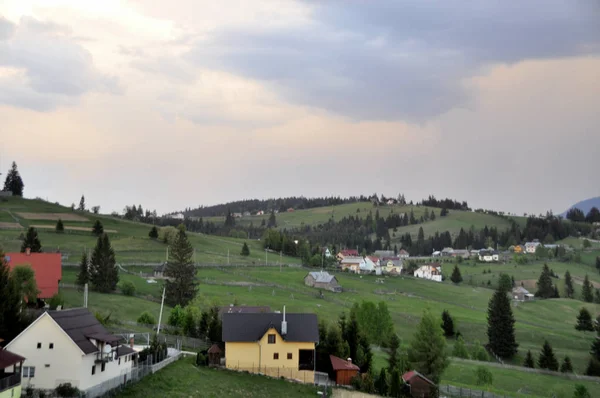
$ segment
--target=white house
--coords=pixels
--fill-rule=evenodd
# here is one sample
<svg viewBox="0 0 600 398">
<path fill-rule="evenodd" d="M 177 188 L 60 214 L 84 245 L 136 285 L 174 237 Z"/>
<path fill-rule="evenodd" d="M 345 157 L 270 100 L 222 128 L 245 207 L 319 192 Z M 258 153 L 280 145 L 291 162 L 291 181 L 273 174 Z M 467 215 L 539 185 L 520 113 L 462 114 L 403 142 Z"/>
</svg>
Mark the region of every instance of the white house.
<svg viewBox="0 0 600 398">
<path fill-rule="evenodd" d="M 375 262 L 373 257 L 367 257 L 369 256 L 365 257 L 364 257 L 363 261 L 360 265 L 359 263 L 359 268 L 361 273 L 368 273 L 375 272 L 377 267 L 379 266 L 379 259 L 377 259 L 377 263 Z"/>
<path fill-rule="evenodd" d="M 340 262 L 340 267 L 343 271 L 347 270 L 356 273 L 360 273 L 360 270 L 365 268 L 365 261 L 363 257 L 357 256 L 345 256 Z"/>
<path fill-rule="evenodd" d="M 526 242 L 525 245 L 525 249 L 526 253 L 535 254 L 537 249 L 541 244 L 539 241 L 534 241 L 532 242 Z"/>
<path fill-rule="evenodd" d="M 422 278 L 440 282 L 442 281 L 442 270 L 441 265 L 437 264 L 427 264 L 429 265 L 424 265 L 420 267 L 414 272 L 414 276 L 418 278 Z"/>
<path fill-rule="evenodd" d="M 326 258 L 330 258 L 332 256 L 331 252 L 329 248 L 326 247 L 321 250 L 323 250 L 323 254 Z"/>
<path fill-rule="evenodd" d="M 185 217 L 183 213 L 175 213 L 177 214 L 172 214 L 168 215 L 168 218 L 180 220 L 184 220 Z"/>
<path fill-rule="evenodd" d="M 410 255 L 409 254 L 406 250 L 402 249 L 398 252 L 398 257 L 402 259 L 407 258 L 409 258 Z"/>
<path fill-rule="evenodd" d="M 22 370 L 22 385 L 24 389 L 30 385 L 37 389 L 53 389 L 63 383 L 69 383 L 83 391 L 119 376 L 124 384 L 132 367 L 135 350 L 126 345 L 119 345 L 120 338 L 109 333 L 86 307 L 57 311 L 46 311 L 6 346 L 11 351 L 26 358 Z"/>
<path fill-rule="evenodd" d="M 499 261 L 499 254 L 497 251 L 488 249 L 484 249 L 480 250 L 478 255 L 479 261 L 488 262 L 495 262 Z"/>
</svg>

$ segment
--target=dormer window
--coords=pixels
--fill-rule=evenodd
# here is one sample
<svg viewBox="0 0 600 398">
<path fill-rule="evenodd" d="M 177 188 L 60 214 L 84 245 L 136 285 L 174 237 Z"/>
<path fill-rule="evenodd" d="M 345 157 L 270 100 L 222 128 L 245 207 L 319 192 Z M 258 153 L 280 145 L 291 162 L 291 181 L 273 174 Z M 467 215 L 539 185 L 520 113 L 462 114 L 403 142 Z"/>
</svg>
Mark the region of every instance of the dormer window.
<svg viewBox="0 0 600 398">
<path fill-rule="evenodd" d="M 276 342 L 276 335 L 274 334 L 269 334 L 268 337 L 268 344 L 275 344 Z"/>
</svg>

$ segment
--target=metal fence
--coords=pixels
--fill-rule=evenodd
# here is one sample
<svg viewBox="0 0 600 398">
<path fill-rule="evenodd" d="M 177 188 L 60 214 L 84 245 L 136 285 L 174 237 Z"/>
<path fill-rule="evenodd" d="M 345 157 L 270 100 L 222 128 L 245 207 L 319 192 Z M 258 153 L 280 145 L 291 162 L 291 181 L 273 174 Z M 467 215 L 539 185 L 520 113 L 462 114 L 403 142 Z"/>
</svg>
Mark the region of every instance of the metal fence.
<svg viewBox="0 0 600 398">
<path fill-rule="evenodd" d="M 470 398 L 510 398 L 510 396 L 496 394 L 491 392 L 470 389 L 470 388 L 452 386 L 450 385 L 439 385 L 439 390 L 440 396 L 443 396 L 457 398 L 461 398 L 465 397 Z"/>
<path fill-rule="evenodd" d="M 227 366 L 227 369 L 241 372 L 245 372 L 273 378 L 281 378 L 308 384 L 315 384 L 315 375 L 313 370 L 300 370 L 296 368 L 275 367 L 259 366 L 254 364 L 249 366 L 248 365 L 240 366 L 235 365 Z"/>
</svg>

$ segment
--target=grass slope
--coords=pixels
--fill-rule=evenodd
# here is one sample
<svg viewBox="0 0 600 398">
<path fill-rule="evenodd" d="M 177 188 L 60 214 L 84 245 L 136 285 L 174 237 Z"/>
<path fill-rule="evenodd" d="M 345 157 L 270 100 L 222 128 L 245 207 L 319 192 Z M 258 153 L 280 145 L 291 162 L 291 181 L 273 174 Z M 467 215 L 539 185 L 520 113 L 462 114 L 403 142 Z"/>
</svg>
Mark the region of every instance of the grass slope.
<svg viewBox="0 0 600 398">
<path fill-rule="evenodd" d="M 150 239 L 148 235 L 151 225 L 123 220 L 103 215 L 96 215 L 85 212 L 74 212 L 65 207 L 43 201 L 11 197 L 0 200 L 0 222 L 14 222 L 15 217 L 24 228 L 33 225 L 55 225 L 57 221 L 26 219 L 17 214 L 23 212 L 40 213 L 40 218 L 52 213 L 60 213 L 67 217 L 75 215 L 86 217 L 90 221 L 64 221 L 65 227 L 91 227 L 96 218 L 101 221 L 105 229 L 117 231 L 109 234 L 118 262 L 127 263 L 138 262 L 159 262 L 165 260 L 167 247 L 164 243 Z M 229 251 L 229 262 L 239 264 L 265 264 L 265 253 L 259 241 L 249 239 L 250 256 L 246 257 L 240 255 L 241 249 L 245 240 L 190 233 L 189 238 L 196 251 L 196 261 L 200 263 L 227 264 Z M 56 234 L 53 229 L 40 229 L 38 231 L 44 252 L 59 250 L 70 255 L 67 262 L 76 263 L 84 250 L 93 249 L 97 239 L 88 232 L 78 231 L 67 231 L 63 234 Z M 18 236 L 24 231 L 0 229 L 0 246 L 6 251 L 19 251 L 21 244 Z M 271 254 L 266 258 L 269 263 L 280 261 L 279 255 Z M 289 264 L 298 263 L 298 259 L 284 256 L 282 262 Z"/>
<path fill-rule="evenodd" d="M 210 398 L 230 398 L 241 397 L 248 398 L 279 397 L 296 398 L 311 396 L 317 396 L 317 388 L 311 385 L 298 384 L 278 379 L 273 379 L 262 376 L 203 367 L 199 368 L 194 366 L 192 357 L 178 361 L 153 374 L 133 385 L 116 394 L 118 398 L 137 397 L 151 398 L 156 397 L 191 397 L 200 396 Z"/>
</svg>

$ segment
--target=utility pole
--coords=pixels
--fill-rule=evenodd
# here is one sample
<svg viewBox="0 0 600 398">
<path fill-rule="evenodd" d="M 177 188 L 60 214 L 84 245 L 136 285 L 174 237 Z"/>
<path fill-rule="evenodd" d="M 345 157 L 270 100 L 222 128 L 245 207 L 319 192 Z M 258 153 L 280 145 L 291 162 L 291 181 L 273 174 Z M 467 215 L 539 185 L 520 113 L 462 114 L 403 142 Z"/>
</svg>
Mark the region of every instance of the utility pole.
<svg viewBox="0 0 600 398">
<path fill-rule="evenodd" d="M 279 263 L 280 267 L 280 273 L 282 270 L 282 251 L 280 251 L 280 265 Z"/>
<path fill-rule="evenodd" d="M 266 248 L 265 250 L 265 265 L 266 267 L 268 263 L 267 259 L 267 256 L 268 252 Z"/>
<path fill-rule="evenodd" d="M 158 324 L 157 329 L 157 336 L 160 332 L 161 325 L 162 319 L 162 314 L 164 305 L 164 301 L 166 288 L 167 287 L 163 288 L 163 293 L 161 303 L 161 307 L 160 311 Z"/>
<path fill-rule="evenodd" d="M 229 258 L 229 249 L 227 249 L 227 265 L 231 264 L 230 263 Z"/>
<path fill-rule="evenodd" d="M 88 306 L 88 286 L 87 282 L 84 286 L 84 307 L 87 308 Z"/>
</svg>

